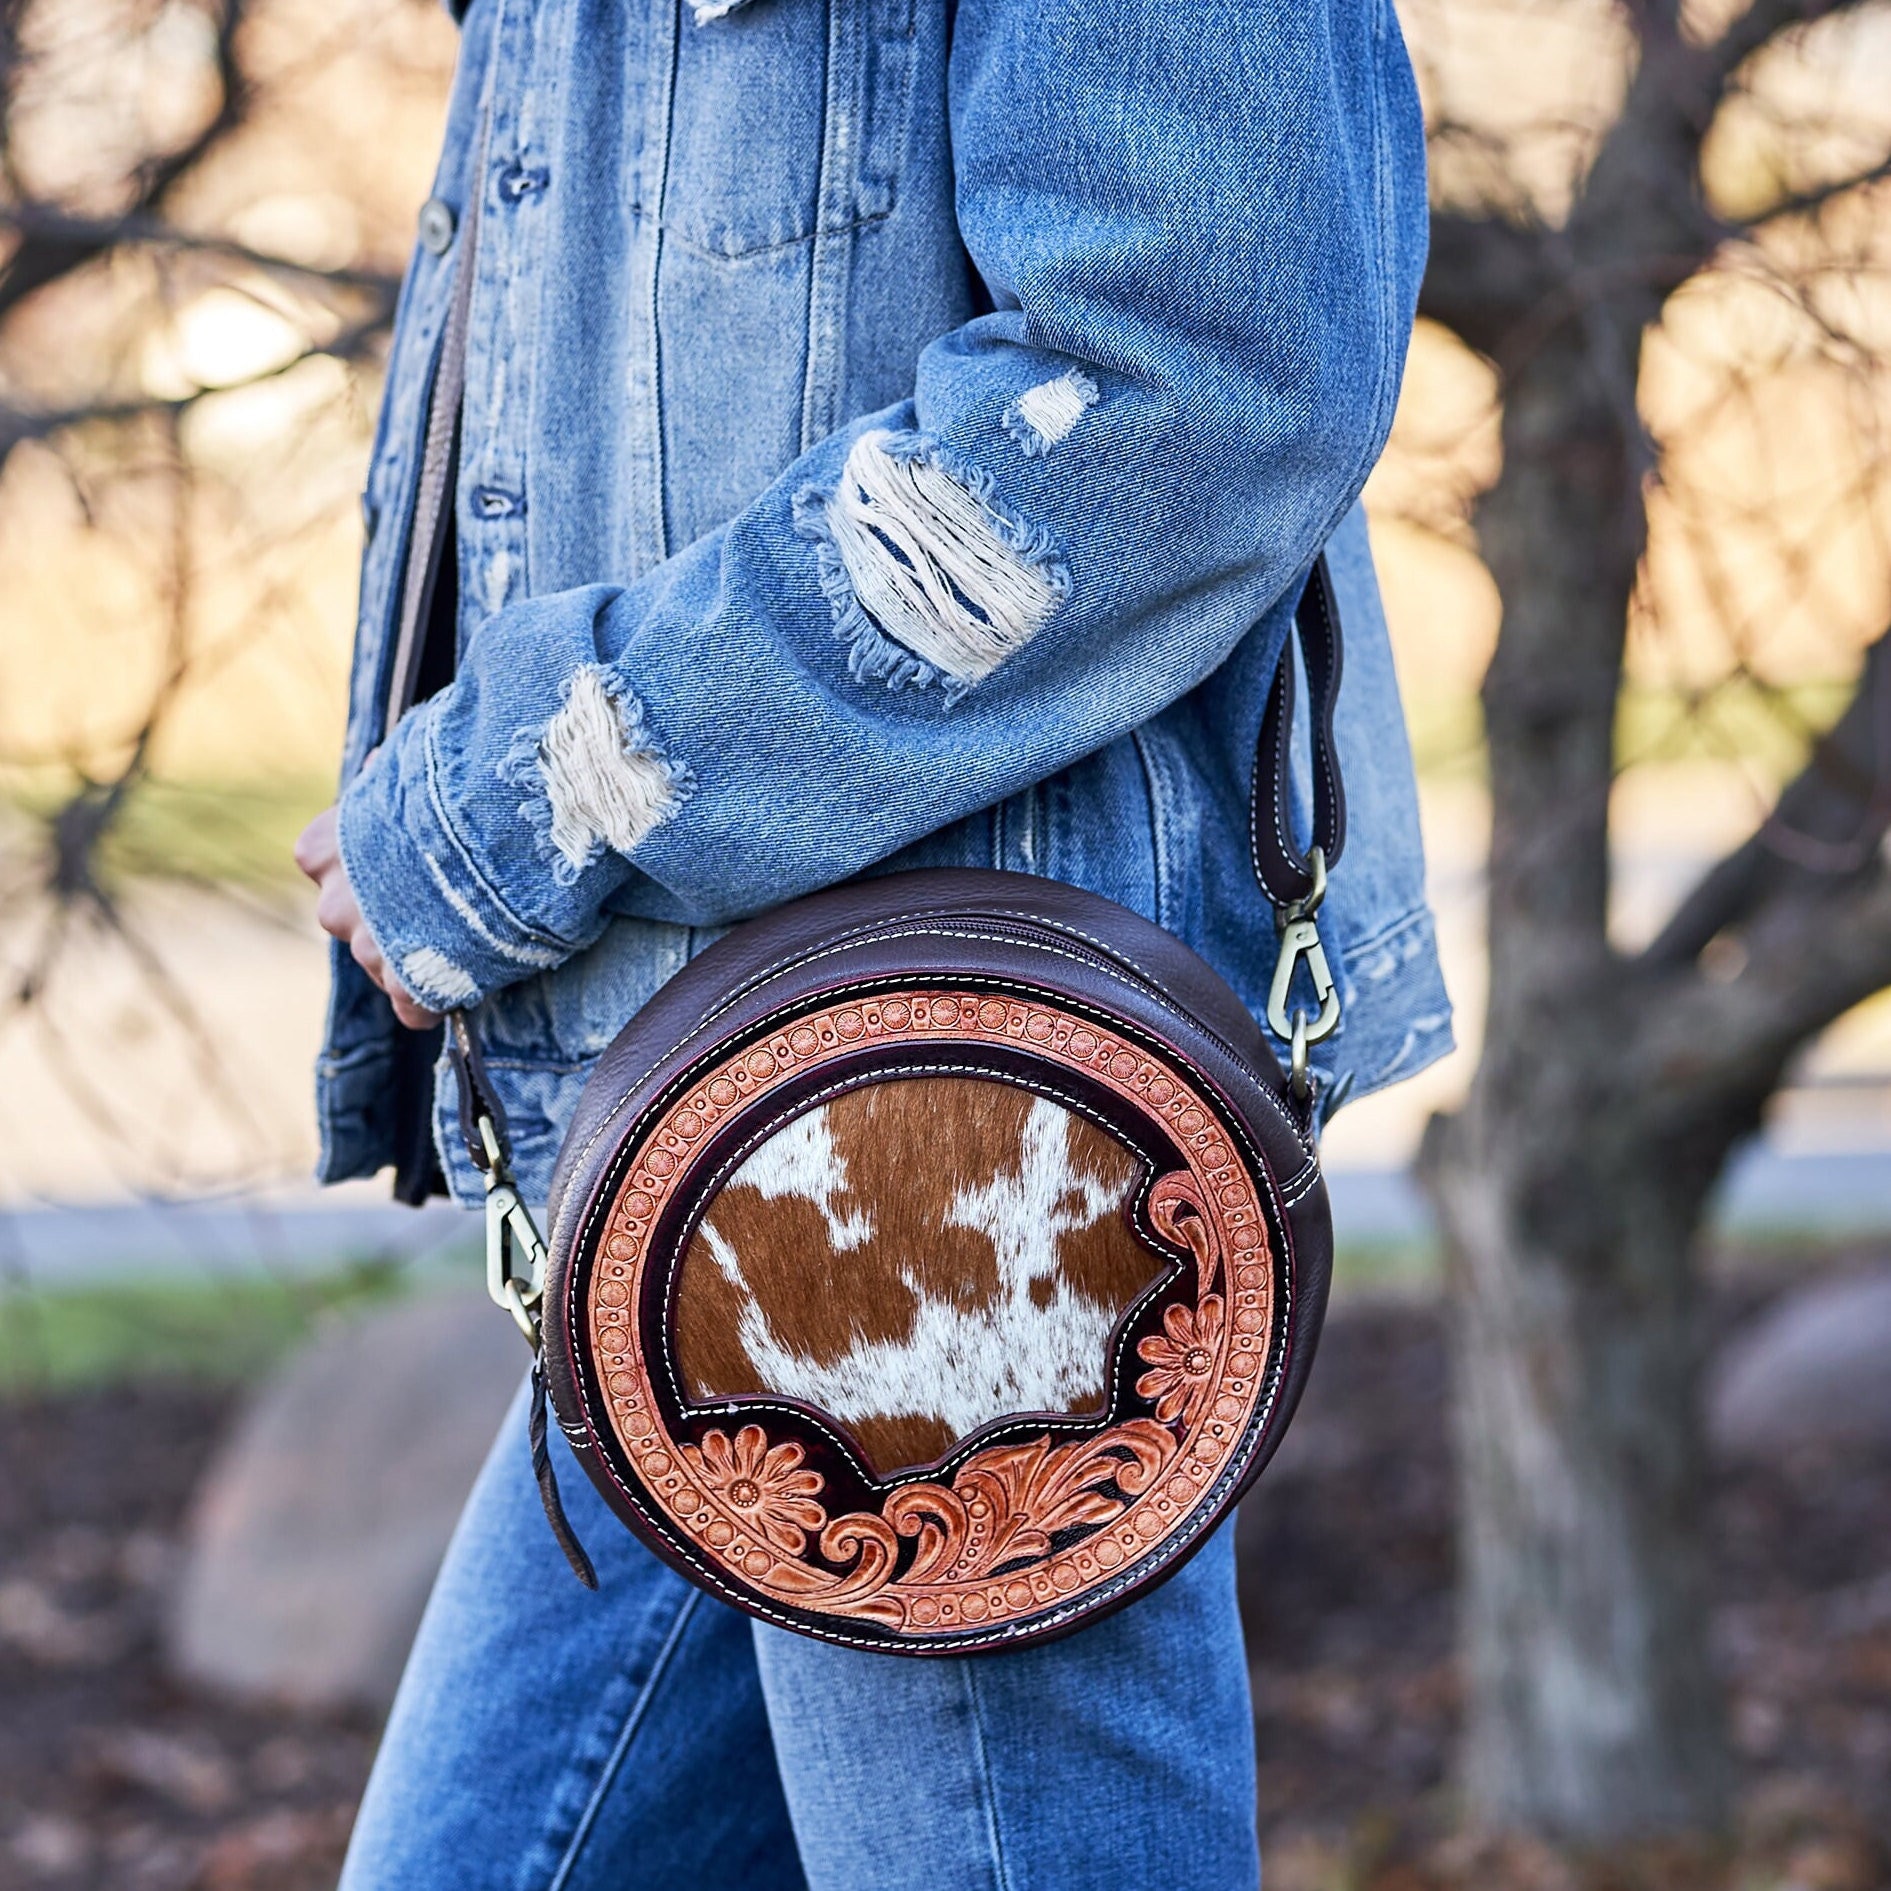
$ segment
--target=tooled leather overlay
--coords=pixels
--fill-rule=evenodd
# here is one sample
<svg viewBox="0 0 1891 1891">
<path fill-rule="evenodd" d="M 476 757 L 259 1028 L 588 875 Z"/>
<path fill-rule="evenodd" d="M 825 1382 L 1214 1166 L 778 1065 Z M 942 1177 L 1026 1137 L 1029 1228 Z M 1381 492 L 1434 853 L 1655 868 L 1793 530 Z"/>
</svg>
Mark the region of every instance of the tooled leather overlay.
<svg viewBox="0 0 1891 1891">
<path fill-rule="evenodd" d="M 1251 1427 L 1269 1385 L 1275 1263 L 1254 1177 L 1213 1109 L 1182 1073 L 1135 1041 L 1047 1001 L 927 988 L 823 1005 L 708 1069 L 647 1128 L 608 1205 L 582 1307 L 610 1428 L 647 1504 L 726 1582 L 786 1611 L 918 1637 L 996 1630 L 1071 1602 L 1182 1537 Z M 962 1045 L 965 1063 L 911 1083 L 909 1094 L 952 1081 L 977 1089 L 978 1053 L 1004 1047 L 1112 1093 L 1158 1123 L 1184 1160 L 1149 1184 L 1139 1206 L 1155 1237 L 1188 1264 L 1138 1329 L 1134 1358 L 1116 1363 L 1099 1349 L 1093 1383 L 1067 1385 L 1067 1401 L 1038 1409 L 1101 1413 L 1114 1365 L 1115 1421 L 1077 1436 L 1010 1434 L 935 1476 L 914 1476 L 842 1502 L 792 1425 L 774 1413 L 691 1424 L 685 1407 L 743 1366 L 758 1380 L 755 1343 L 733 1348 L 689 1335 L 689 1274 L 730 1286 L 742 1279 L 741 1220 L 709 1206 L 681 1262 L 676 1361 L 644 1323 L 647 1296 L 637 1290 L 659 1225 L 678 1192 L 702 1188 L 701 1166 L 719 1128 L 766 1107 L 769 1097 L 861 1048 Z M 992 1160 L 964 1198 L 994 1207 L 1010 1185 L 1025 1217 L 1046 1212 L 1084 1230 L 1126 1214 L 1131 1172 L 1148 1166 L 1094 1124 L 1022 1091 L 990 1120 L 1014 1138 L 1019 1161 Z M 828 1263 L 873 1240 L 870 1205 L 835 1187 L 833 1102 L 819 1095 L 787 1121 L 807 1125 L 827 1107 L 824 1129 L 802 1128 L 757 1169 L 734 1168 L 754 1205 L 794 1193 L 822 1224 Z M 1090 1265 L 1098 1338 L 1151 1278 L 1152 1254 L 1131 1265 L 1109 1255 Z M 963 1422 L 932 1412 L 933 1429 L 885 1434 L 868 1454 L 880 1474 L 959 1435 Z M 860 1354 L 839 1328 L 801 1348 L 803 1402 L 818 1407 L 819 1363 Z M 884 1101 L 842 1112 L 842 1140 L 855 1145 Z M 896 1131 L 919 1161 L 927 1149 L 908 1119 Z M 1021 1199 L 1050 1176 L 1057 1191 L 1032 1206 Z M 1002 1236 L 988 1244 L 985 1259 L 1003 1273 Z"/>
</svg>

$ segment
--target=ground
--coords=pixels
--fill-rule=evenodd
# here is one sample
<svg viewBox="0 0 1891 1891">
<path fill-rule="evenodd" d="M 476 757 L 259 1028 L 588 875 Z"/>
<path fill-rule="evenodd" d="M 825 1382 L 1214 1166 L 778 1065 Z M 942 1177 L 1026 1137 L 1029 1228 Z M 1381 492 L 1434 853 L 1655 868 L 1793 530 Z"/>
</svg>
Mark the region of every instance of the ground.
<svg viewBox="0 0 1891 1891">
<path fill-rule="evenodd" d="M 1712 1517 L 1719 1589 L 1716 1624 L 1744 1777 L 1737 1858 L 1658 1858 L 1594 1874 L 1526 1847 L 1479 1844 L 1450 1834 L 1449 1760 L 1458 1696 L 1452 1661 L 1451 1519 L 1439 1313 L 1425 1303 L 1354 1307 L 1331 1323 L 1304 1422 L 1242 1515 L 1243 1586 L 1256 1698 L 1261 1820 L 1269 1891 L 1600 1891 L 1603 1886 L 1790 1891 L 1882 1891 L 1891 1869 L 1891 1452 L 1806 1457 L 1723 1473 Z M 374 1742 L 368 1723 L 235 1711 L 178 1690 L 162 1673 L 155 1625 L 191 1486 L 237 1394 L 199 1381 L 13 1396 L 0 1412 L 0 1886 L 15 1891 L 311 1891 L 331 1884 Z M 1751 1306 L 1757 1289 L 1729 1296 L 1727 1318 Z"/>
<path fill-rule="evenodd" d="M 1559 1891 L 1585 1884 L 1752 1891 L 1887 1891 L 1891 1870 L 1891 1453 L 1810 1454 L 1721 1473 L 1713 1501 L 1716 1634 L 1742 1772 L 1739 1852 L 1733 1859 L 1633 1861 L 1640 1869 L 1589 1875 L 1521 1847 L 1481 1847 L 1451 1835 L 1450 1754 L 1459 1701 L 1454 1663 L 1450 1468 L 1444 1414 L 1445 1362 L 1437 1310 L 1413 1305 L 1352 1313 L 1328 1325 L 1310 1399 L 1279 1465 L 1264 1477 L 1241 1514 L 1242 1590 L 1256 1703 L 1263 1858 L 1268 1891 Z M 1749 1314 L 1768 1290 L 1752 1282 L 1721 1297 L 1722 1325 Z"/>
</svg>

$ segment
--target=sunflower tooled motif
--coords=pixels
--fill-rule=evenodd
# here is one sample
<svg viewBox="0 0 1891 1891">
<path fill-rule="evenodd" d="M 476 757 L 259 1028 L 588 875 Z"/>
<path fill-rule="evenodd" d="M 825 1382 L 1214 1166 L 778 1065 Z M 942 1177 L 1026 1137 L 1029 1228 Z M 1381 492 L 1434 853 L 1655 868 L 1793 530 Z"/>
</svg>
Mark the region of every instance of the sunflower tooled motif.
<svg viewBox="0 0 1891 1891">
<path fill-rule="evenodd" d="M 1192 1424 L 1210 1387 L 1222 1335 L 1223 1303 L 1219 1295 L 1206 1295 L 1195 1310 L 1176 1304 L 1163 1313 L 1163 1333 L 1143 1338 L 1138 1348 L 1139 1357 L 1154 1369 L 1140 1376 L 1135 1387 L 1138 1395 L 1155 1401 L 1155 1418 L 1166 1423 L 1180 1416 L 1186 1424 Z"/>
<path fill-rule="evenodd" d="M 764 1430 L 754 1423 L 741 1428 L 732 1440 L 720 1430 L 708 1430 L 699 1446 L 683 1445 L 682 1454 L 706 1489 L 737 1519 L 746 1523 L 782 1552 L 798 1555 L 805 1550 L 807 1533 L 819 1530 L 826 1521 L 825 1509 L 813 1500 L 824 1486 L 820 1473 L 804 1468 L 805 1447 L 793 1440 L 769 1448 Z"/>
</svg>

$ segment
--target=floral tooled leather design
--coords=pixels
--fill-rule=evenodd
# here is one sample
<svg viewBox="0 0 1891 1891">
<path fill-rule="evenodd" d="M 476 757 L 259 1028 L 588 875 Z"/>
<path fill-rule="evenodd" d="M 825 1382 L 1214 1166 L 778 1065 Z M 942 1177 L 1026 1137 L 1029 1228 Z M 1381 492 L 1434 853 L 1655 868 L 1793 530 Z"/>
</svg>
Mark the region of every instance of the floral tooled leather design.
<svg viewBox="0 0 1891 1891">
<path fill-rule="evenodd" d="M 813 1500 L 825 1483 L 819 1473 L 804 1468 L 806 1449 L 796 1440 L 769 1447 L 763 1427 L 752 1424 L 741 1427 L 732 1441 L 724 1432 L 711 1429 L 698 1446 L 683 1445 L 681 1455 L 696 1473 L 702 1487 L 740 1527 L 755 1529 L 779 1550 L 798 1555 L 805 1549 L 808 1533 L 819 1530 L 826 1521 L 826 1511 Z"/>
<path fill-rule="evenodd" d="M 1195 1310 L 1176 1304 L 1163 1313 L 1163 1334 L 1145 1337 L 1138 1346 L 1138 1356 L 1153 1368 L 1136 1380 L 1137 1395 L 1154 1401 L 1156 1419 L 1165 1423 L 1178 1418 L 1185 1424 L 1192 1423 L 1212 1384 L 1220 1347 L 1223 1307 L 1219 1295 L 1206 1295 Z"/>
<path fill-rule="evenodd" d="M 1100 1592 L 1129 1585 L 1149 1562 L 1186 1541 L 1269 1396 L 1274 1307 L 1274 1258 L 1255 1176 L 1201 1093 L 1172 1065 L 1137 1042 L 1045 1002 L 926 990 L 826 1006 L 709 1071 L 646 1133 L 611 1202 L 587 1296 L 591 1338 L 613 1443 L 634 1479 L 619 1486 L 692 1560 L 759 1610 L 846 1639 L 846 1623 L 973 1647 Z M 693 1429 L 662 1329 L 644 1327 L 638 1281 L 667 1200 L 688 1187 L 693 1150 L 708 1147 L 712 1130 L 843 1046 L 932 1038 L 964 1046 L 968 1066 L 981 1042 L 1024 1048 L 1136 1103 L 1183 1158 L 1148 1183 L 1139 1210 L 1148 1228 L 1182 1263 L 1124 1328 L 1113 1352 L 1111 1421 L 1075 1437 L 1010 1432 L 935 1476 L 867 1486 L 878 1507 L 842 1506 L 796 1431 L 818 1445 L 836 1431 L 759 1408 L 753 1422 Z"/>
<path fill-rule="evenodd" d="M 931 1626 L 955 1590 L 985 1580 L 995 1572 L 1048 1561 L 1056 1534 L 1116 1519 L 1174 1457 L 1177 1441 L 1164 1424 L 1137 1418 L 1093 1437 L 1053 1447 L 1048 1435 L 1025 1444 L 995 1447 L 971 1457 L 950 1482 L 902 1485 L 879 1514 L 852 1512 L 827 1525 L 819 1541 L 824 1556 L 853 1566 L 840 1574 L 805 1566 L 776 1570 L 775 1586 L 798 1600 L 901 1626 Z M 752 1523 L 783 1549 L 826 1515 L 806 1497 L 762 1497 Z M 759 1426 L 747 1426 L 732 1446 L 719 1430 L 705 1435 L 704 1456 L 714 1443 L 724 1461 L 752 1435 L 751 1459 L 762 1463 L 763 1435 Z M 1004 1598 L 1015 1608 L 1029 1607 L 1035 1591 L 1030 1580 L 1013 1580 Z M 903 1572 L 896 1574 L 902 1538 L 915 1540 L 916 1552 Z M 783 1464 L 801 1462 L 799 1444 L 784 1444 L 768 1454 L 795 1453 Z M 818 1473 L 798 1473 L 820 1488 Z"/>
</svg>

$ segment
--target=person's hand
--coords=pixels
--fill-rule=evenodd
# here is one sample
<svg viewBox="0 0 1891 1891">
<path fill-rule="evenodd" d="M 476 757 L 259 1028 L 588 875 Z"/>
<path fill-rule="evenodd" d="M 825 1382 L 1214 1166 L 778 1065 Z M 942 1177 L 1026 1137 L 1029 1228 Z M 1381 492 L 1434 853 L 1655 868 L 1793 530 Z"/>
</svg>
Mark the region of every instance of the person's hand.
<svg viewBox="0 0 1891 1891">
<path fill-rule="evenodd" d="M 317 918 L 324 931 L 344 943 L 371 980 L 386 993 L 400 1022 L 410 1028 L 424 1031 L 438 1022 L 440 1015 L 418 1004 L 388 968 L 383 955 L 364 918 L 351 887 L 339 852 L 337 809 L 331 805 L 308 824 L 296 842 L 293 854 L 297 865 L 319 888 Z"/>
</svg>

